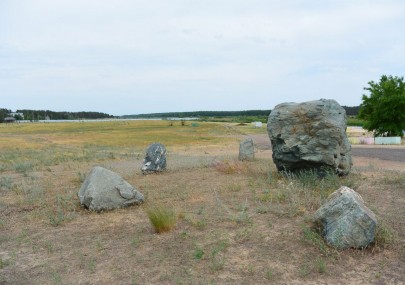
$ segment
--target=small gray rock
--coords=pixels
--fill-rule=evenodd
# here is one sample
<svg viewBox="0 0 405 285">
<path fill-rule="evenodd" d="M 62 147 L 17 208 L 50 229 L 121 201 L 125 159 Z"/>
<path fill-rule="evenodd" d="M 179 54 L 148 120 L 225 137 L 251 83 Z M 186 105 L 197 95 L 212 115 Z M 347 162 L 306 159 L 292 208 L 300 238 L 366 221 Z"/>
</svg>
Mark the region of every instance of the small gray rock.
<svg viewBox="0 0 405 285">
<path fill-rule="evenodd" d="M 141 166 L 142 173 L 147 174 L 145 173 L 157 172 L 162 171 L 166 169 L 166 149 L 163 144 L 157 143 L 153 143 L 147 148 L 145 159 L 144 157 L 142 168 Z"/>
<path fill-rule="evenodd" d="M 239 160 L 243 161 L 244 160 L 254 160 L 254 146 L 252 138 L 248 138 L 240 143 L 239 154 Z"/>
<path fill-rule="evenodd" d="M 315 224 L 320 228 L 328 244 L 338 249 L 355 248 L 364 248 L 374 241 L 377 222 L 375 215 L 372 211 L 365 206 L 362 198 L 357 192 L 347 187 L 343 186 L 330 195 L 326 203 L 319 208 L 315 214 L 313 220 Z"/>
<path fill-rule="evenodd" d="M 112 209 L 126 207 L 133 204 L 138 204 L 144 202 L 144 196 L 115 172 L 109 170 L 102 167 L 96 166 L 91 171 L 83 183 L 78 193 L 78 195 L 81 205 L 95 211 L 110 210 Z"/>
</svg>

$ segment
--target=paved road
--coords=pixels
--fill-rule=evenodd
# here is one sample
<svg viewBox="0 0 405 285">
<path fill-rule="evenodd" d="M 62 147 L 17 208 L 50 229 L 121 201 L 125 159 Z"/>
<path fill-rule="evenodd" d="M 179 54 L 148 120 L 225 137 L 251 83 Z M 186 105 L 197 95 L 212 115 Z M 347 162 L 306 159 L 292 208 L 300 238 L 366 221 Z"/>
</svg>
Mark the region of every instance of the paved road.
<svg viewBox="0 0 405 285">
<path fill-rule="evenodd" d="M 405 147 L 401 146 L 374 146 L 376 145 L 370 146 L 352 145 L 352 155 L 354 156 L 371 158 L 375 158 L 392 161 L 403 162 L 405 163 Z M 254 141 L 256 148 L 263 150 L 267 150 L 271 149 L 271 145 L 267 135 L 249 135 Z"/>
<path fill-rule="evenodd" d="M 386 160 L 402 162 L 405 162 L 405 148 L 400 148 L 378 147 L 361 147 L 355 146 L 357 147 L 352 147 L 352 155 L 355 156 L 368 157 L 381 159 Z"/>
</svg>

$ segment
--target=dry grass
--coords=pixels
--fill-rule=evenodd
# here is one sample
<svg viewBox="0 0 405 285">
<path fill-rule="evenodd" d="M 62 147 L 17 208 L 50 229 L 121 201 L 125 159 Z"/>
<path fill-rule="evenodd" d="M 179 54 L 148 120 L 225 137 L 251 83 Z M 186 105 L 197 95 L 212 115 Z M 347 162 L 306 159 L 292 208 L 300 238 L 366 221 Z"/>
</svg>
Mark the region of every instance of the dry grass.
<svg viewBox="0 0 405 285">
<path fill-rule="evenodd" d="M 176 221 L 176 214 L 173 208 L 171 208 L 160 206 L 155 206 L 146 210 L 146 212 L 150 221 L 154 228 L 157 233 L 161 233 L 170 231 L 175 227 Z"/>
<path fill-rule="evenodd" d="M 405 197 L 403 173 L 370 168 L 356 169 L 346 178 L 328 176 L 321 182 L 308 173 L 298 177 L 284 176 L 277 173 L 271 161 L 269 150 L 259 151 L 255 162 L 239 162 L 237 158 L 239 131 L 235 125 L 225 127 L 221 124 L 199 123 L 199 127 L 175 125 L 169 126 L 168 122 L 148 122 L 110 123 L 42 124 L 0 126 L 1 141 L 0 160 L 0 284 L 270 284 L 339 284 L 343 281 L 348 284 L 400 284 L 405 282 L 403 271 L 405 264 L 405 228 L 401 217 L 405 216 L 403 204 Z M 365 250 L 336 251 L 328 246 L 308 227 L 311 216 L 328 194 L 343 184 L 357 190 L 382 222 L 377 244 Z M 145 195 L 146 201 L 143 205 L 101 213 L 94 213 L 80 207 L 76 195 L 85 176 L 94 165 L 101 165 L 118 173 Z M 144 148 L 153 141 L 163 142 L 168 150 L 168 171 L 157 175 L 142 175 L 140 169 Z M 164 234 L 157 234 L 148 217 L 148 210 L 156 206 L 176 210 L 176 226 Z M 243 133 L 249 132 L 248 126 L 243 126 Z"/>
</svg>

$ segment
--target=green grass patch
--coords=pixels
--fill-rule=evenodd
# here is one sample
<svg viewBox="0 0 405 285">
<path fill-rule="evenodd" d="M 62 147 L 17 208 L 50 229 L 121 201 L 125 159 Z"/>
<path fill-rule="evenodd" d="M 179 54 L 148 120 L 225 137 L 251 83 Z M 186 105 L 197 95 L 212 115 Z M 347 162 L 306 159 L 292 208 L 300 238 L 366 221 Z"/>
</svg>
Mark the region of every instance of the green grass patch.
<svg viewBox="0 0 405 285">
<path fill-rule="evenodd" d="M 357 118 L 355 117 L 348 117 L 347 120 L 347 125 L 350 126 L 362 126 L 360 127 L 364 126 L 365 121 Z"/>
</svg>

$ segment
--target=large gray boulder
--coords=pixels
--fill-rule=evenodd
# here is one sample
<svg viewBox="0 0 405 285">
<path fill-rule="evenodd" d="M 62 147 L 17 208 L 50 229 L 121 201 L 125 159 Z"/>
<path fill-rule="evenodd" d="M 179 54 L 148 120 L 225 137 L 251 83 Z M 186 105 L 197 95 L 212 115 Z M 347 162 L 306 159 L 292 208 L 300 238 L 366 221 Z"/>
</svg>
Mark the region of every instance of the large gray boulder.
<svg viewBox="0 0 405 285">
<path fill-rule="evenodd" d="M 142 168 L 141 166 L 142 173 L 147 174 L 145 173 L 150 173 L 162 171 L 166 169 L 166 149 L 163 144 L 157 143 L 153 143 L 147 148 L 145 159 L 144 157 Z"/>
<path fill-rule="evenodd" d="M 81 205 L 95 211 L 110 210 L 112 209 L 126 207 L 133 204 L 138 204 L 144 202 L 144 196 L 115 172 L 109 170 L 98 166 L 93 168 L 83 183 L 78 193 Z"/>
<path fill-rule="evenodd" d="M 254 144 L 252 138 L 247 138 L 249 139 L 246 139 L 240 143 L 239 154 L 238 158 L 242 161 L 245 160 L 254 160 Z"/>
<path fill-rule="evenodd" d="M 331 169 L 340 175 L 345 175 L 349 173 L 352 165 L 351 150 L 351 146 L 346 134 L 346 114 L 344 109 L 334 100 L 321 99 L 319 100 L 301 103 L 285 103 L 277 105 L 272 111 L 268 118 L 267 130 L 272 146 L 274 163 L 279 171 L 285 171 L 318 170 L 322 172 L 326 169 Z"/>
<path fill-rule="evenodd" d="M 315 214 L 313 220 L 315 224 L 321 231 L 328 244 L 338 249 L 355 248 L 364 248 L 374 241 L 377 222 L 375 215 L 372 211 L 365 206 L 362 197 L 355 191 L 347 187 L 343 186 L 329 196 L 325 204 L 320 207 Z"/>
</svg>

